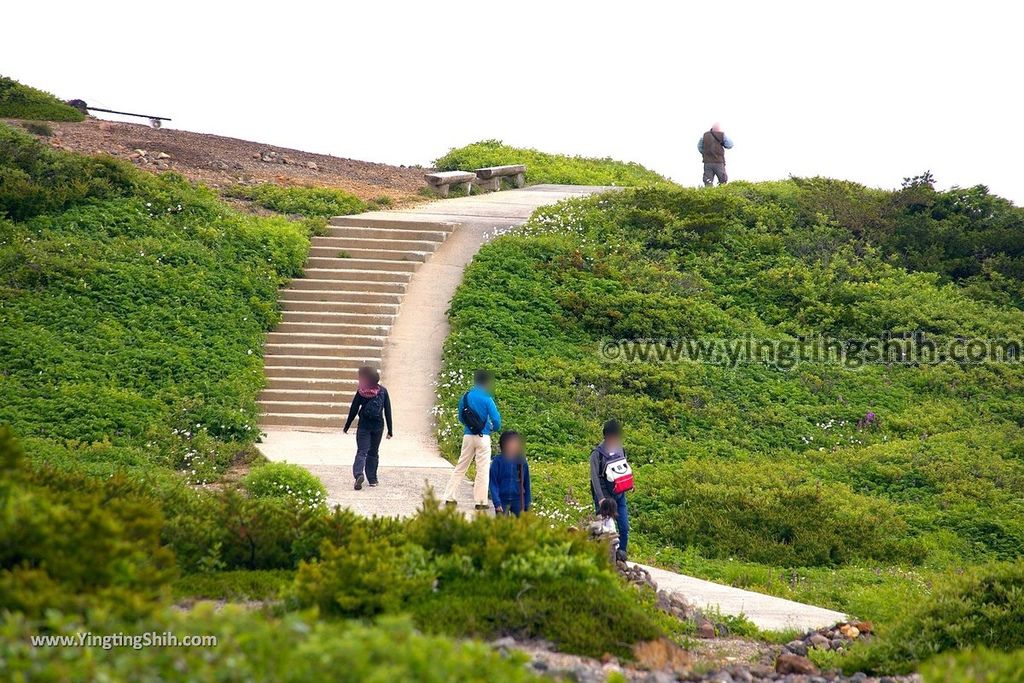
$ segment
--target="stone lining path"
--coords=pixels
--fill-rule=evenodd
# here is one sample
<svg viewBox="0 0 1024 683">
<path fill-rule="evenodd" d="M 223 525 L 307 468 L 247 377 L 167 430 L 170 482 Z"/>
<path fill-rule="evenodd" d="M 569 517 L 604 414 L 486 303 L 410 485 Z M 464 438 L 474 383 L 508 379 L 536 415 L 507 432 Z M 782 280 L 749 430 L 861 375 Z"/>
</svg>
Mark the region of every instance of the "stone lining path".
<svg viewBox="0 0 1024 683">
<path fill-rule="evenodd" d="M 315 239 L 305 276 L 281 292 L 286 318 L 269 338 L 266 362 L 269 386 L 263 397 L 265 437 L 259 447 L 269 460 L 302 464 L 326 483 L 329 504 L 339 504 L 365 515 L 412 515 L 420 504 L 426 484 L 442 490 L 453 467 L 439 453 L 434 433 L 433 407 L 447 325 L 447 306 L 473 256 L 493 232 L 523 223 L 538 207 L 608 189 L 598 187 L 538 185 L 527 188 L 439 201 L 400 211 L 377 212 L 335 219 L 331 236 Z M 354 387 L 355 368 L 366 361 L 381 365 L 383 382 L 392 394 L 396 438 L 381 444 L 380 488 L 353 490 L 351 468 L 355 449 L 354 428 L 347 436 L 340 431 Z M 661 588 L 683 594 L 693 605 L 718 608 L 723 614 L 744 614 L 760 627 L 811 629 L 844 620 L 840 613 L 646 567 Z M 471 508 L 469 482 L 462 487 L 460 505 Z M 346 258 L 331 252 L 348 251 Z"/>
</svg>

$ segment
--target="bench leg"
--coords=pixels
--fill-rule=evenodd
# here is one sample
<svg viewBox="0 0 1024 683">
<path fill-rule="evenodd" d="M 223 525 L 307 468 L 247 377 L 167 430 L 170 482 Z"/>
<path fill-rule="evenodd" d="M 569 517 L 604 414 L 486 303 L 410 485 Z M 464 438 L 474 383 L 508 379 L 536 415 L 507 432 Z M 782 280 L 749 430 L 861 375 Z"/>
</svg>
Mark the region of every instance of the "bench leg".
<svg viewBox="0 0 1024 683">
<path fill-rule="evenodd" d="M 525 173 L 519 173 L 514 176 L 513 183 L 516 188 L 520 188 L 524 187 L 525 183 Z"/>
<path fill-rule="evenodd" d="M 487 191 L 496 191 L 500 190 L 500 178 L 494 176 L 494 178 L 483 180 L 478 180 L 477 182 L 480 187 Z"/>
<path fill-rule="evenodd" d="M 435 188 L 439 196 L 443 198 L 447 197 L 449 193 L 449 184 L 445 183 L 446 184 L 441 184 L 436 186 Z"/>
<path fill-rule="evenodd" d="M 472 194 L 473 182 L 471 181 L 467 181 L 469 182 L 464 183 L 467 195 L 468 196 Z"/>
</svg>

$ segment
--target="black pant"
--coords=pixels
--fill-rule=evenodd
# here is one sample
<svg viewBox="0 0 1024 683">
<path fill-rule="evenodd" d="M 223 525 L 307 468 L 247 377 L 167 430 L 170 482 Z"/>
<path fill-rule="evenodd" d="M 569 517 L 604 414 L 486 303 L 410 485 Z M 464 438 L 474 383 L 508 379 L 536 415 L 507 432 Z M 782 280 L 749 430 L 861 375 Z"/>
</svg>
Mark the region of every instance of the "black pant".
<svg viewBox="0 0 1024 683">
<path fill-rule="evenodd" d="M 371 485 L 377 483 L 377 472 L 379 457 L 379 448 L 384 432 L 384 426 L 364 426 L 360 424 L 356 432 L 357 451 L 353 466 L 353 476 L 357 479 L 365 473 L 366 478 Z"/>
</svg>

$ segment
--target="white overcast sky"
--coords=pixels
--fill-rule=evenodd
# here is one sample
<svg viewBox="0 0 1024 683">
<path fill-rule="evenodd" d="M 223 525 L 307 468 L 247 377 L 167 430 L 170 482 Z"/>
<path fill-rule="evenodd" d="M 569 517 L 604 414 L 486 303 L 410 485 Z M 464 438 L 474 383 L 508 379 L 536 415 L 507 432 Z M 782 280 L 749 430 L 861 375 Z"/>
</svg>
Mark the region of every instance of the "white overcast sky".
<svg viewBox="0 0 1024 683">
<path fill-rule="evenodd" d="M 1024 52 L 1021 35 L 1024 8 L 1017 1 L 742 2 L 507 0 L 503 2 L 294 1 L 265 3 L 174 0 L 97 2 L 6 3 L 0 22 L 0 72 L 67 98 L 82 98 L 94 105 L 173 117 L 172 126 L 373 161 L 425 165 L 451 147 L 486 138 L 552 151 L 635 160 L 689 185 L 701 176 L 695 139 L 718 119 L 737 144 L 728 159 L 732 178 L 765 179 L 821 174 L 883 187 L 897 186 L 902 177 L 930 169 L 942 186 L 984 184 L 1024 205 Z"/>
</svg>

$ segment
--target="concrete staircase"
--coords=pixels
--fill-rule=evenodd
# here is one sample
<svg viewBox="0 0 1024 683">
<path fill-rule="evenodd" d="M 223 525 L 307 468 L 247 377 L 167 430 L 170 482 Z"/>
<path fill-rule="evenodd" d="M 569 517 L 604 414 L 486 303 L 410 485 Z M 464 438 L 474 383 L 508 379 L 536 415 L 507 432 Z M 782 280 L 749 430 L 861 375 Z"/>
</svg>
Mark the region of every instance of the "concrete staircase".
<svg viewBox="0 0 1024 683">
<path fill-rule="evenodd" d="M 303 277 L 294 279 L 278 296 L 284 314 L 280 325 L 268 335 L 264 355 L 267 386 L 260 396 L 261 421 L 264 426 L 316 429 L 335 429 L 343 427 L 349 404 L 356 387 L 356 370 L 364 364 L 379 368 L 385 343 L 411 275 L 421 266 L 457 226 L 454 222 L 421 219 L 408 215 L 369 214 L 331 219 L 328 235 L 313 238 Z"/>
</svg>

